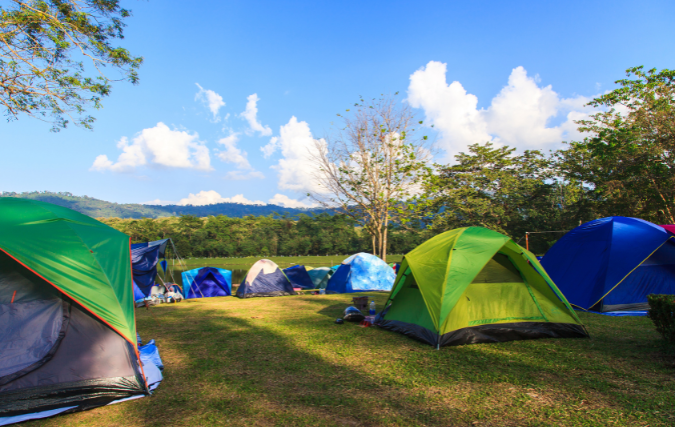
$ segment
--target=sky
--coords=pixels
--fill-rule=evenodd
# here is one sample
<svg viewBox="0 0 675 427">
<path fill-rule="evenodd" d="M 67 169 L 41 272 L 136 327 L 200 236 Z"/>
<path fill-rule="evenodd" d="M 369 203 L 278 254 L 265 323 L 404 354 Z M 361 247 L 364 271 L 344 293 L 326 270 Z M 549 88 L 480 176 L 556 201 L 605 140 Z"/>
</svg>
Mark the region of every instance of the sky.
<svg viewBox="0 0 675 427">
<path fill-rule="evenodd" d="M 110 96 L 103 99 L 103 109 L 91 111 L 96 119 L 93 130 L 70 127 L 57 133 L 49 132 L 51 125 L 23 115 L 16 121 L 0 122 L 0 191 L 64 191 L 120 203 L 173 203 L 197 205 L 222 202 L 273 203 L 288 207 L 311 207 L 305 193 L 311 188 L 311 163 L 305 158 L 315 139 L 329 137 L 341 123 L 338 116 L 361 98 L 398 93 L 399 102 L 411 105 L 435 143 L 436 162 L 449 163 L 470 144 L 490 141 L 520 149 L 561 149 L 562 142 L 582 138 L 573 122 L 594 112 L 584 105 L 593 97 L 613 89 L 628 67 L 675 68 L 673 44 L 675 37 L 675 9 L 670 1 L 569 1 L 565 2 L 473 1 L 205 1 L 121 0 L 122 6 L 132 10 L 121 46 L 144 58 L 138 85 L 117 81 Z"/>
</svg>

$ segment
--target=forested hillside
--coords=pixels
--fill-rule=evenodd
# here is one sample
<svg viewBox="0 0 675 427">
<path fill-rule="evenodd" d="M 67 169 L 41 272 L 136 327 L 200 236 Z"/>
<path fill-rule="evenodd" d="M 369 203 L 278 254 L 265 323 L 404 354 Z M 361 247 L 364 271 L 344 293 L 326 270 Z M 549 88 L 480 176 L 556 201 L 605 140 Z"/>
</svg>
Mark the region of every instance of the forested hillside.
<svg viewBox="0 0 675 427">
<path fill-rule="evenodd" d="M 67 192 L 58 192 L 37 191 L 20 193 L 12 192 L 0 192 L 0 197 L 17 197 L 43 201 L 66 207 L 96 218 L 157 218 L 184 215 L 193 215 L 199 217 L 204 217 L 214 215 L 225 215 L 229 217 L 242 217 L 246 215 L 265 216 L 276 213 L 295 217 L 301 213 L 318 213 L 324 210 L 299 209 L 289 208 L 276 205 L 247 205 L 235 203 L 223 203 L 200 206 L 165 205 L 123 204 L 109 202 L 86 196 L 75 196 Z"/>
</svg>

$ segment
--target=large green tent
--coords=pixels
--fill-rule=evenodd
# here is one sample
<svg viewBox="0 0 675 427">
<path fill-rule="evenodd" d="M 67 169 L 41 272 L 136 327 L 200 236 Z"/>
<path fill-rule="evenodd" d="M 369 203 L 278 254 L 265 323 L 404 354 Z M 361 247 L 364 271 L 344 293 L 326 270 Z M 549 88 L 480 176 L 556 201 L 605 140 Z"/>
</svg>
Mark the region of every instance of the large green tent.
<svg viewBox="0 0 675 427">
<path fill-rule="evenodd" d="M 136 345 L 136 338 L 130 248 L 130 237 L 92 218 L 64 207 L 28 199 L 10 198 L 0 198 L 0 249 L 8 255 L 41 277 L 64 294 L 71 298 L 118 333 L 133 345 Z"/>
<path fill-rule="evenodd" d="M 119 399 L 149 393 L 139 353 L 136 336 L 129 237 L 98 221 L 69 209 L 43 202 L 13 198 L 0 198 L 0 349 L 0 418 L 15 417 L 20 420 L 46 416 L 64 411 L 77 411 L 108 404 Z"/>
<path fill-rule="evenodd" d="M 376 321 L 380 327 L 399 332 L 434 346 L 455 345 L 552 337 L 586 337 L 587 333 L 571 307 L 541 266 L 534 255 L 500 233 L 480 227 L 469 227 L 448 231 L 430 239 L 407 254 L 403 260 L 385 308 Z"/>
</svg>

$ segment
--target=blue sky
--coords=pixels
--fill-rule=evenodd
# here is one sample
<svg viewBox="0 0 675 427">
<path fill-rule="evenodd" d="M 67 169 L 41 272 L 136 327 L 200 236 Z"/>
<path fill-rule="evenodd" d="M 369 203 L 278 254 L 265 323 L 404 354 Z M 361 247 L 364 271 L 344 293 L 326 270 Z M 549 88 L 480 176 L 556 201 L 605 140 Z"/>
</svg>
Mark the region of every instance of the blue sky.
<svg viewBox="0 0 675 427">
<path fill-rule="evenodd" d="M 117 83 L 99 111 L 93 132 L 73 127 L 57 133 L 49 133 L 49 125 L 28 117 L 0 124 L 3 152 L 0 158 L 1 191 L 61 190 L 116 202 L 135 203 L 154 201 L 202 204 L 221 201 L 276 202 L 291 206 L 305 206 L 309 166 L 303 157 L 313 138 L 327 137 L 338 114 L 353 105 L 360 95 L 371 97 L 400 91 L 401 102 L 410 102 L 426 124 L 435 124 L 438 160 L 446 162 L 470 143 L 490 140 L 520 148 L 556 149 L 563 140 L 578 138 L 573 121 L 592 112 L 583 105 L 595 95 L 612 89 L 626 68 L 637 65 L 660 68 L 675 68 L 672 44 L 675 34 L 672 1 L 620 2 L 513 2 L 293 1 L 199 1 L 190 3 L 168 0 L 122 1 L 122 5 L 133 10 L 122 45 L 146 60 L 140 71 L 140 84 Z"/>
</svg>

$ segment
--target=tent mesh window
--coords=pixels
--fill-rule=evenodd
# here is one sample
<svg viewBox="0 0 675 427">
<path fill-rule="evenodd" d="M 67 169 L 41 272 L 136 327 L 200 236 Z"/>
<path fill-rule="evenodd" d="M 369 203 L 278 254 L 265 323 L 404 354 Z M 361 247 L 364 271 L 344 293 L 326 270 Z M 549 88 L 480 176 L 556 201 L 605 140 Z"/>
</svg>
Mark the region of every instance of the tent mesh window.
<svg viewBox="0 0 675 427">
<path fill-rule="evenodd" d="M 484 267 L 467 288 L 458 304 L 466 304 L 470 326 L 509 321 L 530 320 L 546 320 L 539 308 L 537 302 L 519 271 L 505 254 L 497 253 Z"/>
<path fill-rule="evenodd" d="M 80 409 L 104 405 L 114 400 L 145 392 L 145 383 L 137 363 L 134 350 L 125 339 L 44 280 L 0 251 L 0 351 L 0 417 L 18 415 L 52 409 L 65 406 L 76 406 Z"/>
</svg>

